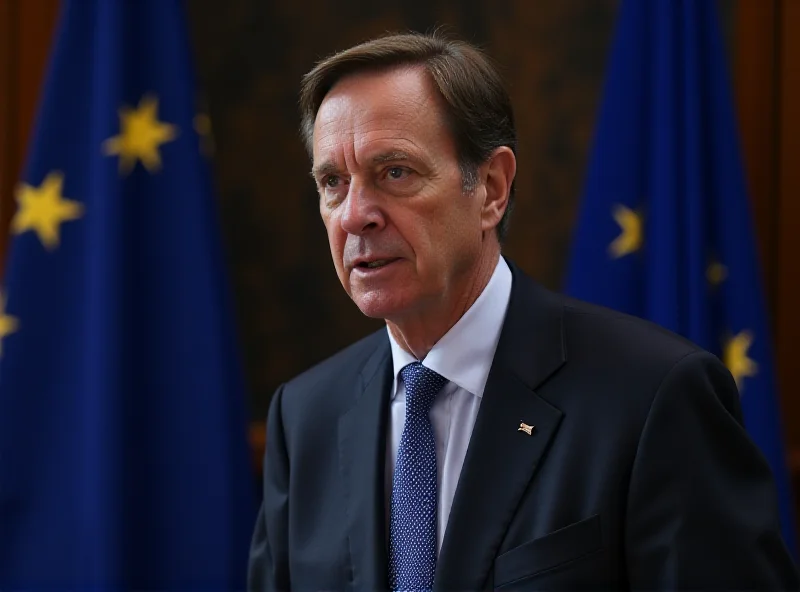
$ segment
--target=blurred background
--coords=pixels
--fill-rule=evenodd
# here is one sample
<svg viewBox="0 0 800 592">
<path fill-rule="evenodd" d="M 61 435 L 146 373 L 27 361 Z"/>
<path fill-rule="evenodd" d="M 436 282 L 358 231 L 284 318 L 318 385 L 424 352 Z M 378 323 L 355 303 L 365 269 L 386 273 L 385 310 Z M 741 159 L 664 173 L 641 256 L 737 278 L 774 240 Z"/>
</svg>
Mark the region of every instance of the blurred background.
<svg viewBox="0 0 800 592">
<path fill-rule="evenodd" d="M 371 0 L 189 0 L 186 5 L 194 55 L 213 143 L 212 159 L 225 247 L 234 289 L 237 328 L 245 363 L 254 466 L 257 472 L 263 448 L 263 421 L 272 393 L 281 383 L 381 325 L 363 317 L 342 290 L 333 269 L 306 156 L 298 135 L 297 93 L 301 76 L 324 56 L 386 31 L 429 30 L 440 25 L 449 33 L 482 46 L 499 64 L 507 81 L 516 112 L 519 137 L 517 204 L 505 253 L 550 289 L 562 288 L 601 97 L 618 7 L 617 0 L 408 0 L 400 3 Z M 800 35 L 800 0 L 720 0 L 717 4 L 727 52 L 772 332 L 787 456 L 796 491 L 800 491 L 800 376 L 794 368 L 800 337 L 800 198 Z M 0 0 L 0 252 L 6 247 L 15 206 L 12 194 L 23 166 L 59 8 L 59 0 Z"/>
</svg>

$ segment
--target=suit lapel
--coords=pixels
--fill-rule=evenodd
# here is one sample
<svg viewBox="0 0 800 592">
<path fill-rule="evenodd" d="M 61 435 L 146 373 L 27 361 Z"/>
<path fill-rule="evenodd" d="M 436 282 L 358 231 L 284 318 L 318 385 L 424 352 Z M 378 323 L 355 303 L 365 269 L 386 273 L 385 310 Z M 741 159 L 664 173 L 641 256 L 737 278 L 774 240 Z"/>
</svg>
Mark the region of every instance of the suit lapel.
<svg viewBox="0 0 800 592">
<path fill-rule="evenodd" d="M 508 311 L 455 494 L 437 567 L 434 588 L 438 590 L 473 590 L 484 588 L 494 558 L 519 503 L 558 428 L 562 413 L 535 393 L 535 389 L 565 362 L 565 354 L 562 338 L 562 305 L 559 299 L 539 287 L 510 263 L 513 274 L 512 292 Z M 530 435 L 518 430 L 521 422 L 535 427 Z"/>
<path fill-rule="evenodd" d="M 385 590 L 387 586 L 385 508 L 385 487 L 386 429 L 392 381 L 392 364 L 388 338 L 383 346 L 377 348 L 365 365 L 360 375 L 361 382 L 357 387 L 355 406 L 340 417 L 338 434 L 340 466 L 346 495 L 346 510 L 343 514 L 347 520 L 353 573 L 353 588 L 358 589 Z"/>
</svg>

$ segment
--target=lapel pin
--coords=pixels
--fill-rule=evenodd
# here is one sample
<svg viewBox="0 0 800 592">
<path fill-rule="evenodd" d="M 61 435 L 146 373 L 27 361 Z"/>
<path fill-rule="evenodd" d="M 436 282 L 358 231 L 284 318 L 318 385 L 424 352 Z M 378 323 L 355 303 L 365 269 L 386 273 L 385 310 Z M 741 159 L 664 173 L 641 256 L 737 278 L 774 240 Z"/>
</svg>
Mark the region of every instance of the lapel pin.
<svg viewBox="0 0 800 592">
<path fill-rule="evenodd" d="M 518 430 L 519 431 L 523 432 L 530 436 L 532 435 L 532 430 L 536 428 L 535 427 L 521 422 L 519 427 Z"/>
</svg>

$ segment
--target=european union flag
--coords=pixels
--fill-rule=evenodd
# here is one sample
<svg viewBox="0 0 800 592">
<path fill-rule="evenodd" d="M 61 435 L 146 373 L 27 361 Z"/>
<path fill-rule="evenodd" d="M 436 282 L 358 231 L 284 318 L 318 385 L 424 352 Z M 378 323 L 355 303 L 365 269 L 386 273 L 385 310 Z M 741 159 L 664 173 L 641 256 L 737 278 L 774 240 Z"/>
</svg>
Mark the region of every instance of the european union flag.
<svg viewBox="0 0 800 592">
<path fill-rule="evenodd" d="M 713 0 L 622 0 L 607 80 L 566 286 L 569 294 L 651 320 L 717 354 L 726 364 L 738 384 L 746 429 L 768 459 L 776 480 L 785 542 L 794 554 L 796 547 L 791 493 L 786 466 L 767 319 L 736 128 L 724 49 Z"/>
<path fill-rule="evenodd" d="M 202 153 L 205 120 L 198 113 L 186 24 L 178 0 L 67 0 L 64 6 L 26 169 L 15 194 L 19 205 L 12 222 L 12 242 L 0 323 L 0 590 L 41 589 L 235 590 L 244 588 L 249 541 L 255 516 L 254 484 L 246 438 L 245 400 L 208 164 Z"/>
</svg>

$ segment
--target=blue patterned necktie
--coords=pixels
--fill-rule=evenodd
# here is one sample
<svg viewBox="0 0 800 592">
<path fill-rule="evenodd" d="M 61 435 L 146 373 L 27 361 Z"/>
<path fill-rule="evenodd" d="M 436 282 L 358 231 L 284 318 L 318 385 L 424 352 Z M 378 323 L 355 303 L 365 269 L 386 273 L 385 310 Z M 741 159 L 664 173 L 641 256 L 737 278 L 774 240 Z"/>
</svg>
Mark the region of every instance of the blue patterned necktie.
<svg viewBox="0 0 800 592">
<path fill-rule="evenodd" d="M 389 556 L 389 577 L 391 590 L 415 591 L 432 590 L 436 564 L 437 530 L 437 471 L 435 441 L 429 412 L 436 395 L 447 382 L 445 378 L 415 361 L 401 370 L 406 392 L 406 416 L 396 461 L 391 499 Z"/>
</svg>

